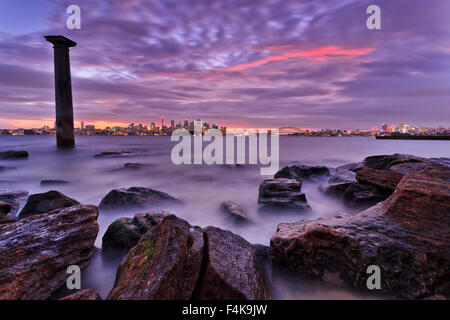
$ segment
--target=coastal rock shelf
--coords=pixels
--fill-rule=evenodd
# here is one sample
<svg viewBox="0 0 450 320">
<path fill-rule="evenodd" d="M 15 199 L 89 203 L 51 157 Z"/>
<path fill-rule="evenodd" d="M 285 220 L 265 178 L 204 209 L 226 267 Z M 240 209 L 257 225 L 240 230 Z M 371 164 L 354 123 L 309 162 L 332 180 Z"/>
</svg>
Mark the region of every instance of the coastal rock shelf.
<svg viewBox="0 0 450 320">
<path fill-rule="evenodd" d="M 366 268 L 370 265 L 377 265 L 382 269 L 381 286 L 382 291 L 396 297 L 407 298 L 424 298 L 435 295 L 449 295 L 450 258 L 450 182 L 450 168 L 443 166 L 436 167 L 428 163 L 419 165 L 415 158 L 395 155 L 391 156 L 373 157 L 365 162 L 379 170 L 383 170 L 401 167 L 404 173 L 405 163 L 413 163 L 415 169 L 420 168 L 419 172 L 411 172 L 405 175 L 397 186 L 393 194 L 386 200 L 356 215 L 282 224 L 278 226 L 276 235 L 270 240 L 274 263 L 284 267 L 292 272 L 309 275 L 335 285 L 346 285 L 366 289 Z M 400 159 L 409 162 L 396 161 Z"/>
</svg>

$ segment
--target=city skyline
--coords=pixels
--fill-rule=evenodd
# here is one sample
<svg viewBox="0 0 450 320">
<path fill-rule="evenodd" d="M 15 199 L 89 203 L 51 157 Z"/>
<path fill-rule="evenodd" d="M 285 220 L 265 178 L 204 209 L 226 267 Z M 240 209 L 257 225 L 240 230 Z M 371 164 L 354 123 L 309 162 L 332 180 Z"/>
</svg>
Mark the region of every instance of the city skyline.
<svg viewBox="0 0 450 320">
<path fill-rule="evenodd" d="M 45 124 L 51 126 L 54 120 L 54 99 L 52 50 L 43 38 L 43 34 L 64 34 L 79 44 L 71 50 L 73 93 L 75 119 L 101 127 L 123 126 L 137 119 L 159 119 L 156 114 L 164 114 L 165 119 L 201 118 L 211 122 L 216 118 L 229 128 L 272 128 L 290 126 L 315 129 L 322 128 L 370 128 L 386 121 L 397 123 L 419 123 L 427 127 L 450 126 L 450 75 L 447 71 L 450 66 L 450 5 L 448 1 L 438 0 L 431 5 L 425 1 L 411 0 L 406 7 L 399 2 L 377 1 L 382 10 L 382 30 L 368 30 L 365 24 L 367 7 L 373 1 L 285 1 L 265 0 L 257 2 L 181 1 L 159 1 L 143 4 L 132 1 L 78 1 L 81 11 L 81 30 L 68 30 L 65 24 L 67 3 L 21 0 L 0 3 L 0 96 L 0 128 L 37 128 Z"/>
</svg>

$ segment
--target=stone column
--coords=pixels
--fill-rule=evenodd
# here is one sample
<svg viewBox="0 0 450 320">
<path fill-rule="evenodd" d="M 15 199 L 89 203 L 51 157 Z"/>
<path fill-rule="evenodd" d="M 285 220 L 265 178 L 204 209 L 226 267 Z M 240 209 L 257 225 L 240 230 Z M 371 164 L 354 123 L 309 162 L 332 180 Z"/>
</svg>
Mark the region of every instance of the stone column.
<svg viewBox="0 0 450 320">
<path fill-rule="evenodd" d="M 53 44 L 54 52 L 55 93 L 56 117 L 56 125 L 57 147 L 75 147 L 74 134 L 73 107 L 72 97 L 71 78 L 70 67 L 69 48 L 76 46 L 77 43 L 63 36 L 58 35 L 56 36 L 45 36 L 45 39 Z"/>
</svg>

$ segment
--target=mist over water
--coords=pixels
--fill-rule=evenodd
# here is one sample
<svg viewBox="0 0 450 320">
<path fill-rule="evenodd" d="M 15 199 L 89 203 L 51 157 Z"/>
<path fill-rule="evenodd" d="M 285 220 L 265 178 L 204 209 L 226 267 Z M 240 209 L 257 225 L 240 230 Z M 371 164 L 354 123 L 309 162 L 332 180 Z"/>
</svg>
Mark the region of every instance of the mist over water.
<svg viewBox="0 0 450 320">
<path fill-rule="evenodd" d="M 31 194 L 57 190 L 81 203 L 98 205 L 103 197 L 112 189 L 136 186 L 148 187 L 163 191 L 183 201 L 183 206 L 164 209 L 186 220 L 192 225 L 206 226 L 210 225 L 230 230 L 242 236 L 250 242 L 268 245 L 279 223 L 330 216 L 351 211 L 338 200 L 323 195 L 318 189 L 328 179 L 304 181 L 302 189 L 312 209 L 310 213 L 296 214 L 260 214 L 257 210 L 258 188 L 261 181 L 272 177 L 260 175 L 260 165 L 245 165 L 241 167 L 222 165 L 175 165 L 170 161 L 171 149 L 177 142 L 170 142 L 170 137 L 156 137 L 82 136 L 76 137 L 77 148 L 70 150 L 57 150 L 54 136 L 0 136 L 0 151 L 11 150 L 26 150 L 31 154 L 28 160 L 1 161 L 1 165 L 12 168 L 0 172 L 0 189 L 25 189 Z M 295 161 L 305 164 L 317 164 L 333 167 L 359 161 L 370 155 L 405 153 L 426 157 L 450 157 L 450 141 L 377 140 L 363 137 L 340 138 L 314 137 L 280 137 L 280 168 Z M 318 298 L 362 298 L 354 293 L 317 285 L 301 279 L 295 279 L 274 271 L 272 284 L 277 298 L 289 299 Z M 121 257 L 106 257 L 97 252 L 94 256 L 89 267 L 83 271 L 83 287 L 95 288 L 103 298 L 108 294 L 114 282 L 117 265 Z M 247 210 L 252 223 L 241 226 L 231 223 L 218 209 L 222 201 L 234 201 Z M 119 217 L 131 217 L 139 212 L 125 210 L 113 213 L 100 211 L 98 221 L 100 229 L 95 245 L 101 249 L 101 239 L 109 224 Z M 42 187 L 39 182 L 44 179 L 68 180 L 69 184 Z M 126 151 L 131 153 L 121 156 L 95 157 L 99 152 Z M 140 168 L 125 168 L 125 163 L 140 163 Z"/>
</svg>

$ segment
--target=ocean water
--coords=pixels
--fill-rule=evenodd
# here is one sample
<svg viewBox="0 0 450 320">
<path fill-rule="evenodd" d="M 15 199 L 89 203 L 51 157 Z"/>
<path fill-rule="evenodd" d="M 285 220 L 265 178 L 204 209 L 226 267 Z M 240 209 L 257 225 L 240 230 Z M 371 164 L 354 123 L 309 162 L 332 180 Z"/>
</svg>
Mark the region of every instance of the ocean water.
<svg viewBox="0 0 450 320">
<path fill-rule="evenodd" d="M 308 214 L 260 214 L 257 210 L 258 187 L 261 182 L 269 177 L 260 175 L 260 165 L 245 165 L 241 167 L 221 165 L 173 165 L 170 157 L 171 151 L 176 142 L 171 142 L 169 137 L 80 136 L 76 138 L 77 147 L 68 151 L 55 148 L 55 136 L 0 136 L 0 151 L 11 150 L 26 150 L 31 154 L 27 160 L 2 160 L 0 164 L 11 168 L 0 172 L 0 189 L 26 189 L 30 194 L 57 190 L 85 204 L 98 205 L 103 197 L 112 189 L 135 186 L 150 187 L 167 193 L 183 201 L 183 206 L 167 209 L 192 224 L 204 227 L 210 225 L 230 230 L 242 236 L 250 242 L 268 245 L 279 223 L 330 216 L 352 211 L 339 201 L 322 194 L 317 188 L 326 182 L 326 178 L 304 183 L 302 188 L 312 209 Z M 296 161 L 307 164 L 317 164 L 333 167 L 361 160 L 370 155 L 407 153 L 425 157 L 450 157 L 450 141 L 438 141 L 376 140 L 374 138 L 356 137 L 339 138 L 331 137 L 280 137 L 280 167 Z M 363 293 L 316 284 L 304 279 L 293 278 L 275 270 L 272 274 L 272 283 L 276 298 L 285 299 L 341 299 L 366 298 Z M 114 283 L 116 269 L 121 257 L 106 257 L 97 251 L 89 267 L 82 272 L 83 287 L 94 288 L 105 298 Z M 218 210 L 222 201 L 234 201 L 247 210 L 253 224 L 238 226 L 227 219 Z M 113 214 L 101 211 L 98 219 L 100 230 L 95 245 L 101 249 L 101 239 L 109 224 L 119 217 L 130 217 L 139 212 L 123 210 Z M 40 186 L 41 179 L 58 179 L 70 181 L 68 185 Z M 99 152 L 126 151 L 131 153 L 123 156 L 95 157 Z M 125 168 L 124 163 L 139 163 L 143 166 L 138 169 Z M 368 298 L 379 298 L 370 294 Z"/>
</svg>

